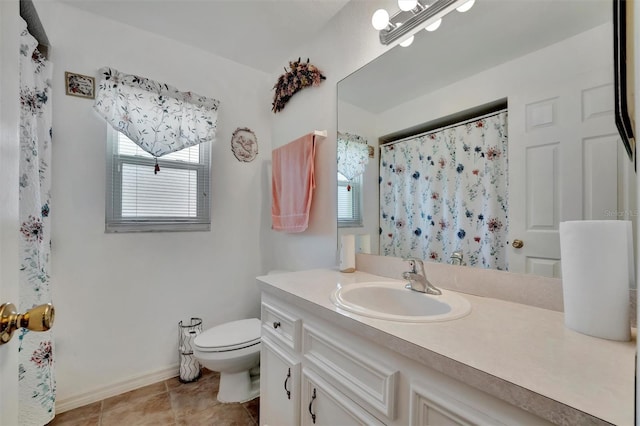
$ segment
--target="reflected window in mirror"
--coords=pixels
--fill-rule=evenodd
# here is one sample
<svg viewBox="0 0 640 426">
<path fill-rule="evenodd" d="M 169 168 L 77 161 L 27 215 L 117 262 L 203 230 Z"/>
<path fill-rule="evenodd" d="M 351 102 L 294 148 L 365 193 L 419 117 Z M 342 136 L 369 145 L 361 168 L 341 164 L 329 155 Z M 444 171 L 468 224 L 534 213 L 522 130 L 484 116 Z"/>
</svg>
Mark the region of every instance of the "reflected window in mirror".
<svg viewBox="0 0 640 426">
<path fill-rule="evenodd" d="M 362 214 L 362 175 L 356 177 L 349 181 L 345 176 L 338 172 L 337 174 L 338 190 L 338 198 L 337 202 L 338 208 L 338 227 L 362 227 L 363 223 Z"/>
</svg>

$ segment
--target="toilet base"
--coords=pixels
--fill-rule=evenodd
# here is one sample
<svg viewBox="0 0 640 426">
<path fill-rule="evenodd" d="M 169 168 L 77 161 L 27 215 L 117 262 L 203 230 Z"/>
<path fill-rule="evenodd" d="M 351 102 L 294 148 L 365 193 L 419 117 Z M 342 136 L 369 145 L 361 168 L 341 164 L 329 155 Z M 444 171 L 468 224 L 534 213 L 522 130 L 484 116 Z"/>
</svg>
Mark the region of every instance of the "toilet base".
<svg viewBox="0 0 640 426">
<path fill-rule="evenodd" d="M 220 380 L 217 400 L 222 403 L 240 403 L 252 400 L 259 396 L 260 388 L 260 379 L 259 375 L 255 376 L 250 375 L 249 371 L 234 373 L 220 373 Z"/>
</svg>

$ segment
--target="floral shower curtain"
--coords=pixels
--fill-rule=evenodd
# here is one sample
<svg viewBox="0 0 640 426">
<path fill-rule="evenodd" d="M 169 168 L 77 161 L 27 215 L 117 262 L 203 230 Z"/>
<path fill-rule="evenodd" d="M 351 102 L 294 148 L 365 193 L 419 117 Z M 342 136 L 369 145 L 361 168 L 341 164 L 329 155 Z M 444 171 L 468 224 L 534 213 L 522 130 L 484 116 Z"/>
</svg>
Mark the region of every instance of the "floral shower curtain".
<svg viewBox="0 0 640 426">
<path fill-rule="evenodd" d="M 461 250 L 468 266 L 508 270 L 506 243 L 508 227 L 507 192 L 507 111 L 502 112 L 382 147 L 380 170 L 380 254 L 400 257 L 414 257 L 446 263 L 454 251 Z"/>
<path fill-rule="evenodd" d="M 20 277 L 19 288 L 20 294 L 19 311 L 24 312 L 37 305 L 51 302 L 50 285 L 50 199 L 51 179 L 50 170 L 51 148 L 51 78 L 52 66 L 37 50 L 38 42 L 28 33 L 25 22 L 21 33 L 20 58 L 20 174 L 19 185 L 20 239 Z M 54 417 L 55 389 L 52 336 L 51 332 L 31 332 L 22 328 L 19 332 L 19 425 L 44 425 Z"/>
</svg>

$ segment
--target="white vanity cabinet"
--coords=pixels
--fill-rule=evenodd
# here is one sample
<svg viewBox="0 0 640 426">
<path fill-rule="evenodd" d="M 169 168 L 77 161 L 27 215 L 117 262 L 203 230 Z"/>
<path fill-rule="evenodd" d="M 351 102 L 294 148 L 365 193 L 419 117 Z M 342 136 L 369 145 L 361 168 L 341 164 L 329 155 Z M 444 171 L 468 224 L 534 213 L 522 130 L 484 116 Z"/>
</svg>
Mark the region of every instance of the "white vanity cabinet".
<svg viewBox="0 0 640 426">
<path fill-rule="evenodd" d="M 300 333 L 302 320 L 277 306 L 263 301 L 261 310 L 262 324 L 261 352 L 260 411 L 260 424 L 275 426 L 296 426 L 300 424 L 300 384 L 301 380 Z"/>
<path fill-rule="evenodd" d="M 370 425 L 385 425 L 333 386 L 336 382 L 330 378 L 336 374 L 327 374 L 328 380 L 323 379 L 319 373 L 312 370 L 313 362 L 306 362 L 302 352 L 302 319 L 291 309 L 267 298 L 263 298 L 262 309 L 261 389 L 260 412 L 260 425 L 274 426 L 323 425 L 329 426 Z M 306 367 L 302 369 L 303 361 Z"/>
<path fill-rule="evenodd" d="M 280 300 L 271 294 L 262 292 L 262 331 L 260 424 L 272 426 L 302 425 L 306 426 L 323 425 L 391 425 L 395 426 L 460 425 L 482 424 L 491 425 L 546 425 L 546 421 L 395 352 L 301 308 L 297 305 Z"/>
<path fill-rule="evenodd" d="M 260 424 L 275 426 L 322 425 L 330 426 L 369 425 L 384 425 L 329 384 L 314 372 L 307 369 L 301 371 L 301 363 L 297 358 L 284 351 L 267 335 L 263 335 L 261 358 L 261 381 Z"/>
</svg>

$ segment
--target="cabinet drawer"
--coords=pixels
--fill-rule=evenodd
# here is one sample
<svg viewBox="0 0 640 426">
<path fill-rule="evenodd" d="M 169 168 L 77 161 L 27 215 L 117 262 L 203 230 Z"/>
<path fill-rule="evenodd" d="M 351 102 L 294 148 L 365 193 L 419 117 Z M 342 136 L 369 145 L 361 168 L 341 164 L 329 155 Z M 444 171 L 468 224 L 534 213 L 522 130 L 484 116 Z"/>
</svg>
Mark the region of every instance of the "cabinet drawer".
<svg viewBox="0 0 640 426">
<path fill-rule="evenodd" d="M 303 350 L 304 356 L 322 376 L 341 392 L 365 408 L 379 413 L 384 417 L 390 420 L 395 419 L 396 411 L 396 390 L 399 373 L 397 369 L 391 368 L 373 359 L 370 352 L 363 348 L 362 352 L 357 352 L 349 348 L 347 344 L 334 338 L 333 333 L 331 336 L 305 324 L 303 328 Z"/>
<path fill-rule="evenodd" d="M 300 348 L 300 336 L 302 324 L 302 320 L 292 315 L 279 307 L 266 302 L 262 302 L 261 315 L 263 325 L 262 326 L 263 332 L 267 332 L 277 340 L 281 344 L 299 354 Z"/>
</svg>

